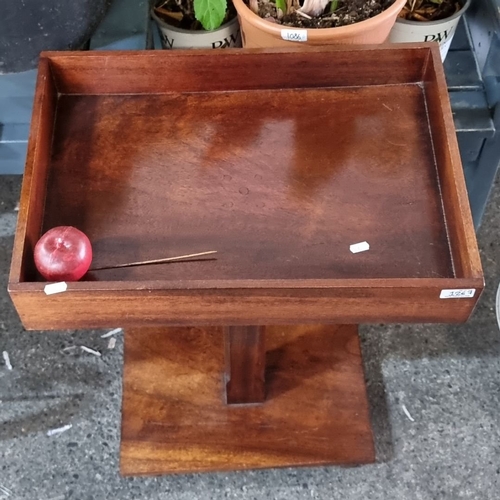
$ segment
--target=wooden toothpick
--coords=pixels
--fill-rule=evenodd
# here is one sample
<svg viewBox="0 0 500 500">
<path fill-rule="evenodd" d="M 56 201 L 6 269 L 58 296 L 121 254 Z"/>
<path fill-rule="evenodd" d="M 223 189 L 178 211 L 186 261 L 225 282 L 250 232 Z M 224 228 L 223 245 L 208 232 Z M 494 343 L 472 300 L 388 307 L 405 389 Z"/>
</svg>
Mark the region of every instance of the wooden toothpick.
<svg viewBox="0 0 500 500">
<path fill-rule="evenodd" d="M 89 272 L 94 271 L 111 269 L 120 268 L 131 267 L 144 265 L 165 263 L 184 260 L 188 259 L 217 253 L 217 251 L 207 251 L 205 252 L 197 253 L 159 259 L 134 262 L 109 266 L 94 268 L 90 269 Z"/>
</svg>

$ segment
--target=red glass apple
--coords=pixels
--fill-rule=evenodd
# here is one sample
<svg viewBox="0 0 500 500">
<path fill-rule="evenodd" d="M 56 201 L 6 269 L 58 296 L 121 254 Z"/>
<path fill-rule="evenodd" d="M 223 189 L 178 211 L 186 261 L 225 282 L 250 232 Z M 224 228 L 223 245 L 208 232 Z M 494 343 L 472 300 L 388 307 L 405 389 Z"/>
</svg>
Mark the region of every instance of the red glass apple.
<svg viewBox="0 0 500 500">
<path fill-rule="evenodd" d="M 82 278 L 89 269 L 92 259 L 92 247 L 89 239 L 83 232 L 72 226 L 58 226 L 46 232 L 36 244 L 34 252 L 35 265 L 42 276 L 49 281 L 77 281 Z"/>
</svg>

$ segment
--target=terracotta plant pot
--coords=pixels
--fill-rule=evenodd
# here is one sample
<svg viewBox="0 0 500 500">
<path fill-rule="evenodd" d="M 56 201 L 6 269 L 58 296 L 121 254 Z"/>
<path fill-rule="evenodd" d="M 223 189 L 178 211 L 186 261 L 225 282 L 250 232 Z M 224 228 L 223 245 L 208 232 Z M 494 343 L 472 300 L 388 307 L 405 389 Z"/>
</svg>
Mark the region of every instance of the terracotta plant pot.
<svg viewBox="0 0 500 500">
<path fill-rule="evenodd" d="M 199 30 L 197 31 L 178 28 L 170 25 L 158 17 L 154 11 L 150 11 L 152 16 L 156 22 L 159 30 L 162 46 L 165 49 L 211 49 L 235 47 L 241 47 L 241 40 L 239 23 L 237 17 L 224 24 L 218 29 L 211 31 Z"/>
<path fill-rule="evenodd" d="M 389 40 L 394 43 L 407 42 L 435 42 L 439 43 L 441 55 L 443 62 L 446 57 L 460 19 L 470 5 L 471 0 L 466 0 L 461 9 L 456 13 L 448 18 L 436 21 L 423 22 L 398 19 L 391 31 Z"/>
<path fill-rule="evenodd" d="M 407 0 L 397 0 L 386 10 L 372 18 L 351 25 L 332 28 L 316 29 L 306 29 L 292 28 L 268 22 L 252 12 L 242 0 L 233 0 L 240 22 L 243 44 L 245 48 L 290 47 L 291 43 L 297 44 L 302 43 L 310 45 L 353 44 L 376 44 L 385 42 L 396 20 L 398 14 L 405 4 Z"/>
</svg>

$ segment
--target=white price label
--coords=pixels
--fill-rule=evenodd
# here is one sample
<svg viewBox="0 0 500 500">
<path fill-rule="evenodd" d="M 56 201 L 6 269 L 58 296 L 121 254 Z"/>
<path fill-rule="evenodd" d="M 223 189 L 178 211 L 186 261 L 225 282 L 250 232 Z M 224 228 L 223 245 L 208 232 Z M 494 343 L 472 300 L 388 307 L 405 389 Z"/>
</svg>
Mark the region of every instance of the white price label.
<svg viewBox="0 0 500 500">
<path fill-rule="evenodd" d="M 368 242 L 364 241 L 365 242 L 362 242 L 350 245 L 350 249 L 351 253 L 358 253 L 366 251 L 370 249 L 370 246 Z"/>
<path fill-rule="evenodd" d="M 65 282 L 59 282 L 55 283 L 47 284 L 44 288 L 44 290 L 45 294 L 50 295 L 65 292 L 67 289 L 67 283 Z"/>
<path fill-rule="evenodd" d="M 470 298 L 474 297 L 476 289 L 443 289 L 440 294 L 440 298 L 442 299 L 455 298 Z"/>
<path fill-rule="evenodd" d="M 281 32 L 281 36 L 283 40 L 298 42 L 306 42 L 307 40 L 307 30 L 300 30 L 282 29 Z"/>
</svg>

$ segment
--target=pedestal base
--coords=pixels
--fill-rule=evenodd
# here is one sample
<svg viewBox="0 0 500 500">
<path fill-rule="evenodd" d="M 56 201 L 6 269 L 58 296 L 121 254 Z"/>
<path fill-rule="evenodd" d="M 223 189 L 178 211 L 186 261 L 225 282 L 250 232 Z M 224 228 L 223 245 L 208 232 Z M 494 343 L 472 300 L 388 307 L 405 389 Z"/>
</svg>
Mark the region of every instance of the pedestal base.
<svg viewBox="0 0 500 500">
<path fill-rule="evenodd" d="M 227 405 L 225 401 L 225 381 L 224 340 L 221 328 L 142 328 L 125 331 L 125 345 L 121 457 L 121 474 L 136 475 L 230 470 L 329 464 L 356 464 L 373 462 L 375 457 L 361 356 L 356 326 L 323 326 L 286 326 L 266 327 L 266 394 L 264 403 L 248 405 Z"/>
</svg>

